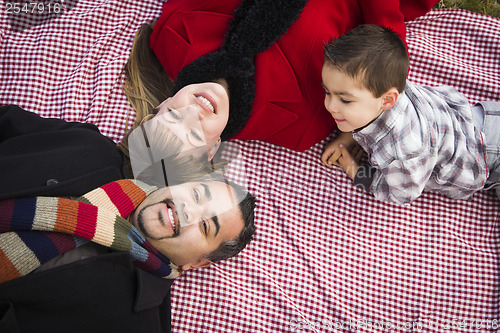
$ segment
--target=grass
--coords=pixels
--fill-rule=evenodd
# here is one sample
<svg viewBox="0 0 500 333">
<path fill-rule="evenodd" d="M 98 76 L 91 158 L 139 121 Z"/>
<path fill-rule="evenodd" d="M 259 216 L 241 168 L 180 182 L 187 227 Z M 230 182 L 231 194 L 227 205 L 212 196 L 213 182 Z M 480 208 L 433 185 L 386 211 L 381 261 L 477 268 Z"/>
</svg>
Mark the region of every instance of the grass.
<svg viewBox="0 0 500 333">
<path fill-rule="evenodd" d="M 440 0 L 435 6 L 435 8 L 458 8 L 480 13 L 495 17 L 500 19 L 500 4 L 498 0 Z"/>
</svg>

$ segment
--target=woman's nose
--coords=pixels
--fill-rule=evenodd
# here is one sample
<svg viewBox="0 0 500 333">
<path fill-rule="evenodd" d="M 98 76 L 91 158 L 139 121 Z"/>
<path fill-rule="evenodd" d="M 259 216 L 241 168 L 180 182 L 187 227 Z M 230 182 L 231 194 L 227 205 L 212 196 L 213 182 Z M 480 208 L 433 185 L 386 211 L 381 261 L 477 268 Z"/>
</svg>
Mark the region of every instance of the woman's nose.
<svg viewBox="0 0 500 333">
<path fill-rule="evenodd" d="M 187 107 L 186 107 L 184 111 L 183 123 L 187 125 L 192 127 L 201 128 L 202 117 L 202 113 L 200 111 L 200 106 L 195 105 L 191 105 Z"/>
</svg>

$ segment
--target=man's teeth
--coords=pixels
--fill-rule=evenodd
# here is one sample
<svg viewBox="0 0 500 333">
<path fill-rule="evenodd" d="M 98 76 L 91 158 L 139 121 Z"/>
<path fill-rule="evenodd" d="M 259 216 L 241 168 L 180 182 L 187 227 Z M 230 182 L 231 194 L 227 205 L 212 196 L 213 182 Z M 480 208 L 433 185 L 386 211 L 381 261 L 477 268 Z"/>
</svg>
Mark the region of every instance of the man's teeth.
<svg viewBox="0 0 500 333">
<path fill-rule="evenodd" d="M 174 229 L 175 229 L 175 223 L 173 213 L 171 208 L 168 208 L 168 213 L 170 220 L 171 223 Z"/>
<path fill-rule="evenodd" d="M 202 96 L 196 96 L 196 97 L 208 106 L 213 113 L 215 113 L 215 109 L 211 102 L 209 100 Z"/>
</svg>

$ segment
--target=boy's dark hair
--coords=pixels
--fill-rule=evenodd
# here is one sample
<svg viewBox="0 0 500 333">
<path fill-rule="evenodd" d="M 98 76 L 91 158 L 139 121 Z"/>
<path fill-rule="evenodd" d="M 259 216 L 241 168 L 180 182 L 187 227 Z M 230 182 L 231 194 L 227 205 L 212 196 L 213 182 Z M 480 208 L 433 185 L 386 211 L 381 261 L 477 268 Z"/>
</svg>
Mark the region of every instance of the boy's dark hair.
<svg viewBox="0 0 500 333">
<path fill-rule="evenodd" d="M 326 45 L 324 51 L 325 60 L 324 63 L 335 68 L 357 80 L 377 98 L 381 96 L 391 88 L 394 87 L 401 93 L 405 88 L 409 65 L 409 57 L 404 43 L 398 35 L 391 29 L 375 25 L 360 25 L 347 33 L 335 39 Z"/>
</svg>

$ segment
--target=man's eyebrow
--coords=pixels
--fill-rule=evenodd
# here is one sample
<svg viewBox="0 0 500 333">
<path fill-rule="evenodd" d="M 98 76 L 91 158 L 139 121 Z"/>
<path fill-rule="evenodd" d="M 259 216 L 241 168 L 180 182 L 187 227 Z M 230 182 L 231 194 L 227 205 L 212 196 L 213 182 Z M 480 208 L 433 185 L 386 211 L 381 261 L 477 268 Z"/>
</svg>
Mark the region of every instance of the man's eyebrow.
<svg viewBox="0 0 500 333">
<path fill-rule="evenodd" d="M 214 214 L 212 218 L 212 220 L 215 225 L 216 230 L 215 232 L 215 236 L 213 237 L 217 237 L 217 236 L 220 230 L 220 225 L 218 216 Z"/>
<path fill-rule="evenodd" d="M 214 213 L 213 213 L 211 218 L 215 226 L 215 233 L 214 237 L 218 237 L 217 236 L 221 228 L 218 216 Z M 207 201 L 212 199 L 212 195 L 210 189 L 208 185 L 204 183 L 201 184 L 201 185 L 204 189 L 204 194 Z"/>
<path fill-rule="evenodd" d="M 205 196 L 207 200 L 211 200 L 212 198 L 211 192 L 210 189 L 207 184 L 202 183 L 201 185 L 204 189 Z"/>
</svg>

